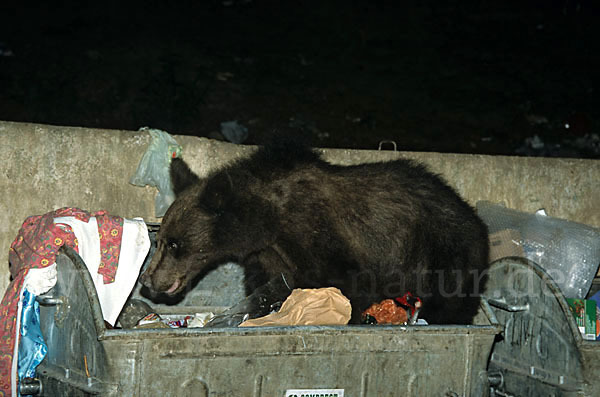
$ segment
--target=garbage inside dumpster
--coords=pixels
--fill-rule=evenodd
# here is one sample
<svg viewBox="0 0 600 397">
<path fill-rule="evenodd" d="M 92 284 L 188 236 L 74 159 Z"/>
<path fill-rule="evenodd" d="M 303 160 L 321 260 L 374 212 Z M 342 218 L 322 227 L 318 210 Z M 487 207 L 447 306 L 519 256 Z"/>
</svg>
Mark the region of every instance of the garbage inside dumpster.
<svg viewBox="0 0 600 397">
<path fill-rule="evenodd" d="M 212 312 L 203 312 L 201 313 L 196 313 L 193 318 L 188 321 L 188 327 L 193 328 L 199 328 L 203 327 L 215 317 L 215 314 Z"/>
<path fill-rule="evenodd" d="M 375 303 L 363 312 L 362 322 L 366 324 L 387 324 L 398 325 L 415 324 L 418 319 L 418 314 L 422 306 L 422 300 L 408 292 L 404 296 L 393 299 L 388 299 L 384 300 L 379 303 Z"/>
<path fill-rule="evenodd" d="M 587 225 L 551 217 L 540 211 L 535 214 L 525 213 L 487 202 L 479 201 L 476 206 L 478 214 L 488 226 L 490 234 L 491 252 L 493 260 L 505 256 L 523 256 L 533 261 L 547 271 L 559 286 L 566 298 L 584 299 L 589 291 L 593 280 L 600 264 L 600 230 Z"/>
<path fill-rule="evenodd" d="M 306 289 L 294 289 L 288 298 L 284 301 L 279 310 L 262 317 L 247 320 L 240 324 L 241 327 L 272 326 L 309 325 L 346 325 L 350 319 L 351 313 L 351 308 L 350 301 L 343 295 L 339 289 L 331 287 L 332 288 Z"/>
<path fill-rule="evenodd" d="M 265 316 L 281 307 L 283 301 L 289 296 L 291 292 L 283 276 L 278 276 L 273 278 L 263 285 L 257 288 L 249 295 L 223 312 L 216 315 L 205 324 L 205 327 L 233 327 L 238 326 L 245 321 L 251 318 L 255 318 Z"/>
<path fill-rule="evenodd" d="M 595 341 L 597 336 L 596 325 L 596 301 L 583 299 L 573 299 L 567 298 L 567 302 L 576 322 L 579 331 L 584 339 Z"/>
<path fill-rule="evenodd" d="M 600 290 L 592 295 L 591 293 L 589 299 L 594 301 L 596 304 L 596 340 L 600 342 Z"/>
<path fill-rule="evenodd" d="M 138 321 L 138 322 L 134 328 L 171 328 L 161 317 L 161 316 L 156 313 L 150 313 Z M 169 321 L 171 320 L 166 320 Z"/>
<path fill-rule="evenodd" d="M 195 328 L 204 327 L 215 315 L 211 312 L 197 313 L 194 315 L 174 315 L 162 316 L 157 313 L 152 312 L 137 321 L 136 325 L 126 328 L 141 329 L 176 328 Z"/>
<path fill-rule="evenodd" d="M 132 328 L 138 324 L 140 320 L 153 312 L 152 307 L 146 302 L 139 299 L 130 298 L 125 304 L 118 318 L 118 324 L 123 328 Z"/>
<path fill-rule="evenodd" d="M 406 325 L 409 318 L 404 308 L 397 305 L 393 299 L 385 299 L 379 303 L 375 303 L 365 310 L 362 315 L 362 322 L 365 324 L 383 324 L 402 325 Z"/>
<path fill-rule="evenodd" d="M 196 313 L 196 315 L 181 315 L 162 318 L 162 316 L 155 312 L 153 308 L 145 301 L 131 297 L 126 303 L 118 319 L 118 328 L 128 329 L 155 328 L 184 328 L 190 326 L 203 326 L 207 320 L 207 313 Z"/>
</svg>

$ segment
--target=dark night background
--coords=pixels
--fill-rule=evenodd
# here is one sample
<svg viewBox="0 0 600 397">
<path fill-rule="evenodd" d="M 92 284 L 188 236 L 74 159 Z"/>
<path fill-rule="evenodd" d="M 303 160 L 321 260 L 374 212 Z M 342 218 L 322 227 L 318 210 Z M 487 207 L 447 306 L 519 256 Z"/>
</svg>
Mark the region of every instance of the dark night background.
<svg viewBox="0 0 600 397">
<path fill-rule="evenodd" d="M 220 122 L 235 120 L 248 128 L 247 144 L 260 144 L 272 133 L 300 135 L 313 146 L 376 149 L 381 140 L 394 140 L 402 150 L 584 157 L 600 158 L 598 84 L 600 66 L 598 5 L 590 1 L 554 0 L 341 1 L 201 0 L 175 2 L 157 1 L 118 3 L 98 1 L 89 5 L 79 2 L 2 2 L 0 6 L 0 119 L 62 125 L 134 130 L 145 125 L 178 134 L 219 137 Z"/>
</svg>

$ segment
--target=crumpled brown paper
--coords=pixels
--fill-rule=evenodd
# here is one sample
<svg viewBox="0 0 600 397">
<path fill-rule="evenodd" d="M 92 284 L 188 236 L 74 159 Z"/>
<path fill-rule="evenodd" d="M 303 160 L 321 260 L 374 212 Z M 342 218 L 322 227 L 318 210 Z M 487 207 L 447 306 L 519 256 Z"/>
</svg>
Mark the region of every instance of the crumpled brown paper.
<svg viewBox="0 0 600 397">
<path fill-rule="evenodd" d="M 291 294 L 284 302 L 279 311 L 260 318 L 248 320 L 239 325 L 240 327 L 249 326 L 278 326 L 301 325 L 343 325 L 347 324 L 351 316 L 351 306 L 350 302 L 341 292 L 338 288 L 330 287 L 329 288 L 311 289 L 294 289 Z"/>
</svg>

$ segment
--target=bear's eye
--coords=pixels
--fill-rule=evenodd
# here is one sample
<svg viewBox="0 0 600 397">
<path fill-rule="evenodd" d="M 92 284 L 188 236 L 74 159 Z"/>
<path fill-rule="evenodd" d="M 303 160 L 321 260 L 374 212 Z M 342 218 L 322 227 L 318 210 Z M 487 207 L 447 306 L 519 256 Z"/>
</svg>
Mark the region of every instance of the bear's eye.
<svg viewBox="0 0 600 397">
<path fill-rule="evenodd" d="M 167 249 L 172 251 L 176 251 L 179 247 L 178 243 L 175 241 L 172 240 L 168 241 L 166 245 L 167 245 Z"/>
</svg>

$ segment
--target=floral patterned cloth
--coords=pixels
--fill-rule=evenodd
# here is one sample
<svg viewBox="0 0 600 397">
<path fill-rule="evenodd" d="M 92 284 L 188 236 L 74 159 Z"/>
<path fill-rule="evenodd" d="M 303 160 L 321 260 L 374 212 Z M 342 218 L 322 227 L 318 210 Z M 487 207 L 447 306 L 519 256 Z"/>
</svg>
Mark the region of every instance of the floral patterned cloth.
<svg viewBox="0 0 600 397">
<path fill-rule="evenodd" d="M 11 374 L 15 342 L 18 305 L 25 277 L 31 268 L 42 268 L 53 264 L 61 246 L 66 244 L 78 252 L 78 242 L 69 226 L 54 223 L 54 218 L 70 216 L 87 223 L 91 217 L 95 215 L 98 225 L 101 253 L 101 262 L 98 273 L 102 274 L 104 283 L 110 283 L 114 281 L 119 259 L 121 238 L 123 227 L 123 218 L 108 215 L 104 210 L 92 214 L 76 208 L 63 208 L 43 215 L 31 216 L 25 220 L 15 240 L 11 245 L 9 253 L 9 265 L 12 279 L 0 304 L 0 397 L 11 395 Z"/>
<path fill-rule="evenodd" d="M 105 211 L 99 211 L 94 214 L 98 225 L 101 249 L 101 261 L 99 266 L 98 273 L 103 275 L 103 279 L 105 284 L 114 282 L 119 258 L 124 219 L 120 217 L 108 215 Z"/>
</svg>

